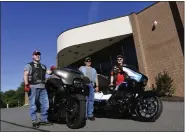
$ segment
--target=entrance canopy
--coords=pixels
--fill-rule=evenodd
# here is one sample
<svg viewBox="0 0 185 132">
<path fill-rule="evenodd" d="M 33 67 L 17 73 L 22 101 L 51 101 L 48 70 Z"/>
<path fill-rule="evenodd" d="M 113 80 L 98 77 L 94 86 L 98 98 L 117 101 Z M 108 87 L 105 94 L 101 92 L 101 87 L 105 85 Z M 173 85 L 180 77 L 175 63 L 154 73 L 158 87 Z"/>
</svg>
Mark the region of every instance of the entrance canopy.
<svg viewBox="0 0 185 132">
<path fill-rule="evenodd" d="M 76 28 L 68 30 L 59 35 L 58 39 L 57 40 L 57 58 L 58 66 L 61 67 L 66 66 L 81 59 L 98 51 L 115 43 L 119 41 L 132 34 L 132 29 L 130 21 L 128 16 L 124 16 L 126 17 L 122 17 L 97 23 Z"/>
</svg>

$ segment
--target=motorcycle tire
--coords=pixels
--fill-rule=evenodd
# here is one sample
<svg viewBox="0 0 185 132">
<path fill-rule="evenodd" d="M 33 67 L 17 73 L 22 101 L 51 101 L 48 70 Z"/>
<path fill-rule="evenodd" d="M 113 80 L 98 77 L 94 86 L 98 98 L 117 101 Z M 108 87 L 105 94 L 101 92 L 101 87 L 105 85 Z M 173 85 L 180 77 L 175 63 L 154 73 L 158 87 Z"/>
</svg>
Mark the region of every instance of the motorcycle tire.
<svg viewBox="0 0 185 132">
<path fill-rule="evenodd" d="M 136 110 L 136 114 L 139 119 L 144 122 L 154 122 L 161 116 L 163 109 L 163 105 L 161 100 L 156 96 L 155 96 L 151 98 L 153 98 L 154 98 L 157 103 L 157 112 L 152 116 L 148 118 L 142 116 L 140 112 L 139 112 L 137 108 Z M 150 98 L 151 97 L 144 97 L 146 98 Z"/>
<path fill-rule="evenodd" d="M 76 112 L 75 113 L 76 118 L 75 119 L 71 119 L 70 115 L 67 111 L 66 114 L 66 122 L 68 127 L 72 129 L 78 129 L 84 127 L 86 124 L 86 117 L 85 119 L 86 113 L 86 104 L 85 97 L 82 95 L 76 95 L 72 96 L 72 99 L 74 99 Z"/>
</svg>

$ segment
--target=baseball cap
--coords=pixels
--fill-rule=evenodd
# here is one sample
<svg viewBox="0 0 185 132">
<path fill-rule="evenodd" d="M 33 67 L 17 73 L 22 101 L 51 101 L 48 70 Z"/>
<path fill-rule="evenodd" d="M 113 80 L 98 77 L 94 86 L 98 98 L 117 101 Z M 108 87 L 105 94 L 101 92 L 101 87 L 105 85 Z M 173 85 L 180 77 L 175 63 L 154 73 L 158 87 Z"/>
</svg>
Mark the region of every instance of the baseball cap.
<svg viewBox="0 0 185 132">
<path fill-rule="evenodd" d="M 121 55 L 117 55 L 117 58 L 123 58 L 123 56 Z"/>
<path fill-rule="evenodd" d="M 86 57 L 85 61 L 86 61 L 90 60 L 91 62 L 91 58 L 90 57 Z"/>
<path fill-rule="evenodd" d="M 32 55 L 40 55 L 42 54 L 38 51 L 34 51 Z"/>
</svg>

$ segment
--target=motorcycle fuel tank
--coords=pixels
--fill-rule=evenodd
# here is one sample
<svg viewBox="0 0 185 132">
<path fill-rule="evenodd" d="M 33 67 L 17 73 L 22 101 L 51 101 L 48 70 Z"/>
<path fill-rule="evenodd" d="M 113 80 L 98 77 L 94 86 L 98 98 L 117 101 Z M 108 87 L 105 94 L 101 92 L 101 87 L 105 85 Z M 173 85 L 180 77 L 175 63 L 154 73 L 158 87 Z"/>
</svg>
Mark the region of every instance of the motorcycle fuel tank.
<svg viewBox="0 0 185 132">
<path fill-rule="evenodd" d="M 84 77 L 83 73 L 80 72 L 80 71 L 67 68 L 62 68 L 64 69 L 56 69 L 53 71 L 53 75 L 54 74 L 62 79 L 63 83 L 68 85 L 72 85 L 75 78 L 82 79 Z"/>
</svg>

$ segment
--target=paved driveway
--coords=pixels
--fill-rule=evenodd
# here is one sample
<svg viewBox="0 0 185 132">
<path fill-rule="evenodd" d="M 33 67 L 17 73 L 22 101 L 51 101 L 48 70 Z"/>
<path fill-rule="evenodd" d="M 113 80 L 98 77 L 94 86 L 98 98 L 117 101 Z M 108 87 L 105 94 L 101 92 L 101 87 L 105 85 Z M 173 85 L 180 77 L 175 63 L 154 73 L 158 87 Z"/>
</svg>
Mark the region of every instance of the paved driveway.
<svg viewBox="0 0 185 132">
<path fill-rule="evenodd" d="M 2 109 L 1 112 L 1 131 L 41 131 L 45 132 L 52 131 L 183 131 L 184 129 L 184 103 L 182 102 L 163 102 L 164 106 L 164 109 L 162 115 L 156 122 L 152 123 L 147 123 L 126 119 L 118 120 L 120 119 L 95 118 L 97 119 L 94 122 L 88 121 L 86 126 L 84 128 L 76 130 L 69 129 L 65 124 L 59 125 L 61 124 L 55 124 L 52 126 L 42 126 L 38 129 L 37 130 L 33 129 L 31 123 L 30 119 L 28 115 L 28 109 L 27 107 L 21 108 L 16 108 Z"/>
</svg>

